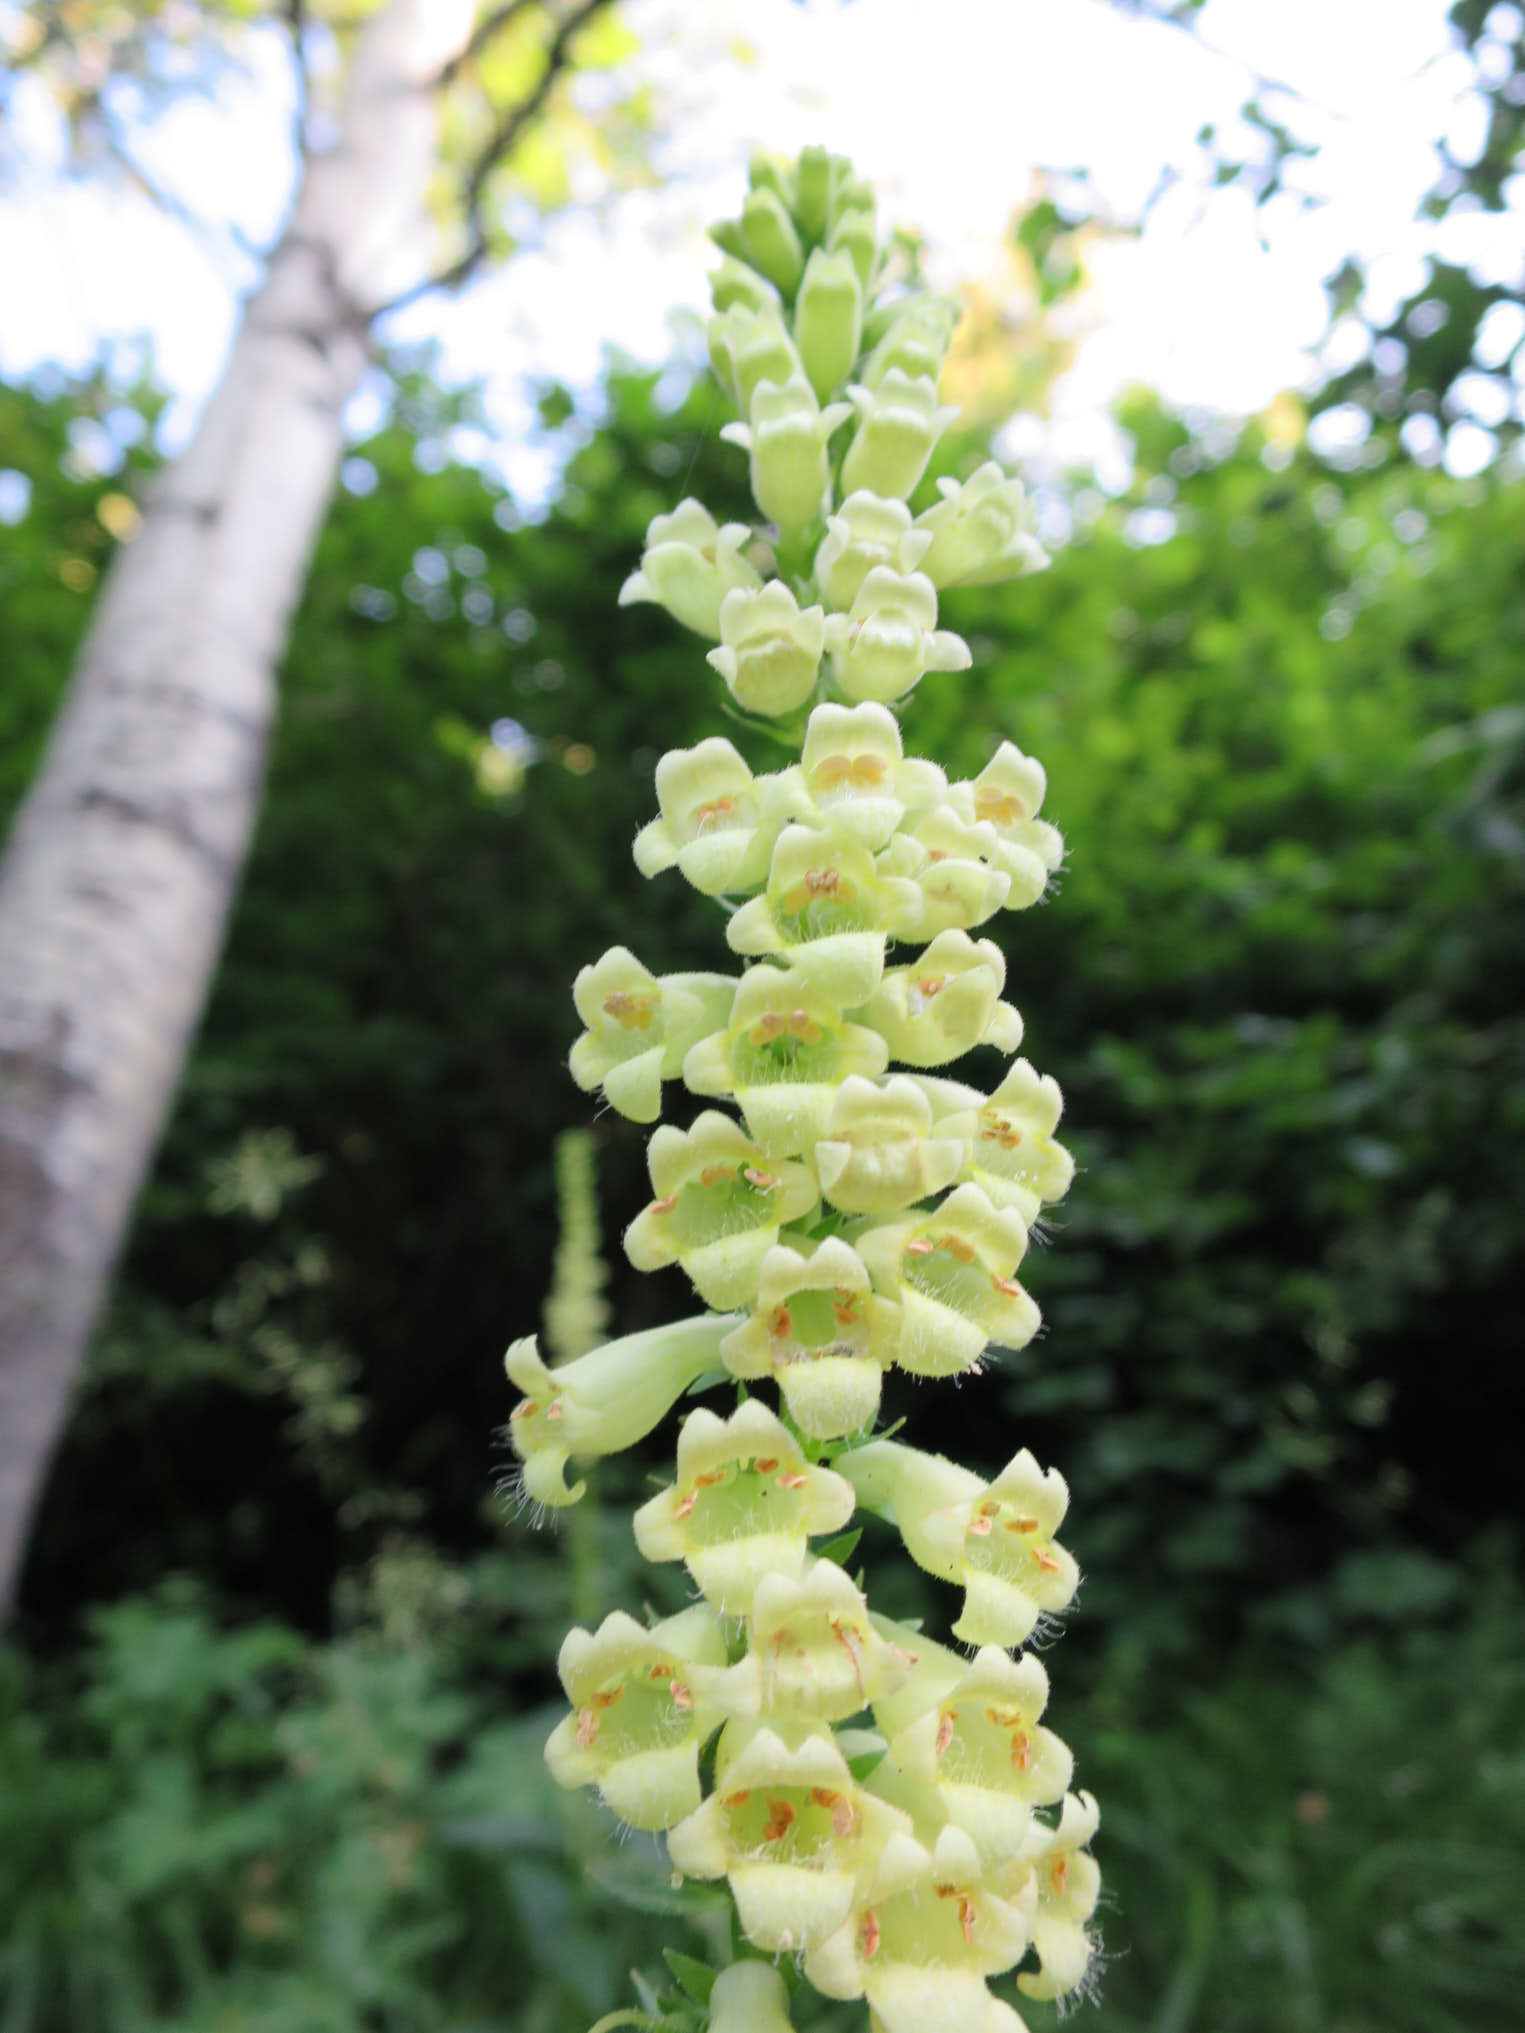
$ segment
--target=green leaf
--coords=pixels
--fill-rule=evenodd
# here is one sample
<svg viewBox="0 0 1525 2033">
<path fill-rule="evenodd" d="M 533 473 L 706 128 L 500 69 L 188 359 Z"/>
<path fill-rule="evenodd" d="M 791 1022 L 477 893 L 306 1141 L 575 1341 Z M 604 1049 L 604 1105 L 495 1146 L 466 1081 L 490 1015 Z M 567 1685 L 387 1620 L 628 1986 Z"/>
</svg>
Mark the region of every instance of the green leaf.
<svg viewBox="0 0 1525 2033">
<path fill-rule="evenodd" d="M 704 1963 L 665 1946 L 661 1952 L 674 1977 L 688 1996 L 701 2006 L 707 2005 L 718 1973 Z"/>
<path fill-rule="evenodd" d="M 819 1558 L 832 1561 L 845 1568 L 862 1537 L 862 1527 L 841 1533 L 814 1550 Z"/>
</svg>

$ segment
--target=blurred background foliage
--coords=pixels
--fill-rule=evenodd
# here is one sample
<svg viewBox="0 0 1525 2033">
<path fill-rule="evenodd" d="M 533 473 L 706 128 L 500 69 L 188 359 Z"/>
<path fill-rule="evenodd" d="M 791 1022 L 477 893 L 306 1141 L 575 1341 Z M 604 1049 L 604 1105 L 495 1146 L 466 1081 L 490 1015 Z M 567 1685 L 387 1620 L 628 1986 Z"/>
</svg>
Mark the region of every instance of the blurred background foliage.
<svg viewBox="0 0 1525 2033">
<path fill-rule="evenodd" d="M 1292 399 L 1240 429 L 1138 398 L 1125 410 L 1135 477 L 1119 498 L 1077 482 L 1044 503 L 1061 543 L 1051 574 L 945 602 L 976 654 L 969 678 L 926 681 L 908 711 L 908 744 L 966 772 L 1006 735 L 1043 758 L 1071 855 L 1056 897 L 1004 935 L 1031 1058 L 1064 1086 L 1080 1177 L 1029 1264 L 1050 1332 L 975 1385 L 917 1396 L 918 1439 L 994 1465 L 1027 1443 L 1075 1488 L 1071 1542 L 1092 1578 L 1054 1665 L 1053 1717 L 1103 1801 L 1110 1959 L 1095 2023 L 1113 2033 L 1482 2033 L 1515 2025 L 1525 1964 L 1525 1612 L 1510 1538 L 1520 1429 L 1518 1136 L 1525 1116 L 1525 484 L 1509 464 L 1462 482 L 1404 457 L 1395 414 L 1336 462 L 1314 457 Z M 648 519 L 687 493 L 742 513 L 742 461 L 714 441 L 722 411 L 708 383 L 615 362 L 548 513 L 533 521 L 464 457 L 474 403 L 400 361 L 391 417 L 351 458 L 292 643 L 266 810 L 222 973 L 36 1533 L 17 1635 L 0 1670 L 0 2026 L 8 2033 L 470 2028 L 574 2033 L 626 1996 L 627 1969 L 666 1983 L 658 1948 L 723 1955 L 717 1903 L 548 1783 L 539 1757 L 565 1624 L 676 1584 L 633 1563 L 627 1508 L 664 1450 L 603 1470 L 575 1526 L 534 1534 L 492 1496 L 509 1396 L 495 1357 L 540 1316 L 557 1239 L 555 1140 L 591 1114 L 565 1076 L 574 970 L 617 939 L 663 970 L 714 964 L 718 923 L 706 904 L 629 862 L 660 750 L 727 730 L 760 766 L 779 761 L 725 720 L 700 647 L 654 610 L 615 608 Z M 10 660 L 0 698 L 0 807 L 20 796 L 111 541 L 129 535 L 157 398 L 104 377 L 0 389 L 0 599 Z M 642 1198 L 644 1133 L 607 1114 L 592 1120 L 615 1324 L 626 1332 L 688 1308 L 683 1279 L 630 1274 L 616 1236 Z M 892 1612 L 945 1614 L 884 1541 L 867 1541 L 871 1581 Z M 972 433 L 944 444 L 942 470 L 968 472 L 988 448 Z M 587 406 L 550 386 L 540 413 L 554 435 Z M 846 2016 L 799 1999 L 801 2029 Z"/>
</svg>

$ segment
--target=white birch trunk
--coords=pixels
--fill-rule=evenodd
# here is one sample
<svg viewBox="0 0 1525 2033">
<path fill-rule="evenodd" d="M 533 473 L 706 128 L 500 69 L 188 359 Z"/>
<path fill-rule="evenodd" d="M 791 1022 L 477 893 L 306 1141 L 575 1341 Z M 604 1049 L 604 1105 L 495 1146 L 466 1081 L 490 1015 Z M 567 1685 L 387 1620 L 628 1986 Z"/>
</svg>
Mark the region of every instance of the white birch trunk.
<svg viewBox="0 0 1525 2033">
<path fill-rule="evenodd" d="M 15 1588 L 30 1516 L 67 1411 L 73 1382 L 205 997 L 255 821 L 280 659 L 341 458 L 341 413 L 367 361 L 371 310 L 398 286 L 397 261 L 415 259 L 437 140 L 437 74 L 469 36 L 474 0 L 392 0 L 367 25 L 353 57 L 334 148 L 310 160 L 287 227 L 247 308 L 224 375 L 185 454 L 153 487 L 136 539 L 114 559 L 44 761 L 0 865 L 0 1616 Z"/>
</svg>

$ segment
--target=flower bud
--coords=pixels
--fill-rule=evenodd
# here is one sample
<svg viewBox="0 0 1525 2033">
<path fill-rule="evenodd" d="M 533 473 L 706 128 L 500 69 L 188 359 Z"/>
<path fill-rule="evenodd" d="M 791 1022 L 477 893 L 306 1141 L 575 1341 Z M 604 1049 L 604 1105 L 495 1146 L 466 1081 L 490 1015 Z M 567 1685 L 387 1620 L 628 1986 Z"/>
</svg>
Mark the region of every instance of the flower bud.
<svg viewBox="0 0 1525 2033">
<path fill-rule="evenodd" d="M 916 519 L 916 529 L 931 534 L 933 540 L 922 567 L 939 588 L 996 584 L 1046 567 L 1050 560 L 1032 532 L 1032 520 L 1020 481 L 1007 477 L 997 462 L 986 462 L 963 485 L 944 477 L 937 484 L 943 499 Z"/>
<path fill-rule="evenodd" d="M 794 294 L 803 270 L 804 256 L 796 229 L 778 189 L 766 186 L 750 190 L 742 209 L 741 232 L 748 260 L 788 298 Z"/>
<path fill-rule="evenodd" d="M 751 1303 L 756 1296 L 759 1267 L 785 1224 L 810 1213 L 818 1198 L 814 1174 L 803 1164 L 764 1159 L 763 1153 L 731 1117 L 706 1109 L 686 1132 L 664 1124 L 653 1133 L 647 1153 L 655 1197 L 627 1229 L 623 1245 L 637 1270 L 649 1271 L 679 1262 L 706 1303 L 719 1309 Z"/>
<path fill-rule="evenodd" d="M 808 1537 L 841 1530 L 853 1513 L 853 1487 L 834 1472 L 810 1465 L 786 1427 L 759 1400 L 749 1398 L 724 1422 L 704 1407 L 688 1415 L 679 1433 L 676 1482 L 642 1505 L 634 1516 L 635 1539 L 644 1558 L 656 1562 L 683 1560 L 700 1592 L 726 1616 L 749 1614 L 758 1583 L 769 1573 L 798 1577 L 804 1569 Z"/>
<path fill-rule="evenodd" d="M 881 496 L 905 498 L 913 491 L 944 428 L 958 415 L 956 407 L 938 407 L 936 385 L 930 377 L 911 378 L 892 367 L 874 390 L 857 385 L 848 392 L 861 420 L 843 463 L 840 484 L 844 495 L 863 488 Z"/>
<path fill-rule="evenodd" d="M 758 311 L 738 305 L 711 321 L 708 328 L 709 353 L 714 372 L 743 414 L 749 413 L 753 393 L 763 380 L 783 384 L 802 372 L 799 356 L 777 309 L 771 306 Z"/>
<path fill-rule="evenodd" d="M 818 144 L 802 149 L 795 166 L 794 217 L 803 236 L 812 243 L 819 243 L 825 236 L 829 223 L 834 191 L 846 175 L 850 175 L 850 166 L 843 157 L 833 155 Z"/>
<path fill-rule="evenodd" d="M 748 160 L 748 187 L 750 191 L 772 191 L 786 207 L 792 206 L 794 195 L 794 169 L 788 160 L 760 149 L 753 149 Z"/>
<path fill-rule="evenodd" d="M 865 293 L 871 287 L 878 263 L 878 250 L 873 208 L 847 206 L 839 212 L 829 232 L 826 243 L 830 252 L 846 252 L 852 263 Z"/>
<path fill-rule="evenodd" d="M 922 573 L 901 574 L 885 566 L 876 566 L 866 574 L 847 614 L 835 613 L 826 618 L 824 642 L 832 657 L 835 681 L 850 700 L 886 702 L 904 696 L 927 671 L 966 670 L 972 662 L 968 646 L 958 634 L 934 629 L 937 607 L 935 588 Z"/>
<path fill-rule="evenodd" d="M 794 334 L 803 368 L 818 398 L 823 401 L 848 378 L 858 357 L 863 305 L 863 288 L 850 254 L 844 248 L 831 253 L 817 247 L 809 257 L 795 307 Z"/>
<path fill-rule="evenodd" d="M 656 978 L 625 947 L 608 950 L 597 963 L 580 970 L 573 985 L 573 1002 L 587 1029 L 575 1040 L 569 1061 L 573 1079 L 586 1092 L 601 1086 L 608 1103 L 632 1120 L 651 1123 L 660 1113 L 662 1080 L 676 1077 L 689 1047 L 723 1023 L 737 984 L 729 977 L 710 974 L 677 974 Z"/>
<path fill-rule="evenodd" d="M 757 1960 L 747 1960 L 733 1964 L 717 1975 L 709 2000 L 709 2033 L 794 2033 L 787 2009 L 788 1999 L 784 1981 L 772 1964 Z"/>
<path fill-rule="evenodd" d="M 732 423 L 721 428 L 720 437 L 749 451 L 752 492 L 762 513 L 785 530 L 806 527 L 818 517 L 829 486 L 827 443 L 834 432 L 852 413 L 850 403 L 834 403 L 821 410 L 808 381 L 799 373 L 780 383 L 760 382 L 752 394 L 748 424 Z"/>
<path fill-rule="evenodd" d="M 775 579 L 756 591 L 736 589 L 726 595 L 720 606 L 721 647 L 706 654 L 708 663 L 721 675 L 737 703 L 753 712 L 777 718 L 802 706 L 815 687 L 824 638 L 824 613 L 817 605 L 801 611 L 791 590 Z"/>
<path fill-rule="evenodd" d="M 512 1343 L 505 1359 L 506 1373 L 525 1396 L 510 1416 L 508 1437 L 521 1462 L 525 1493 L 535 1502 L 559 1507 L 579 1500 L 585 1485 L 566 1486 L 563 1470 L 570 1455 L 597 1457 L 624 1450 L 646 1436 L 697 1378 L 716 1365 L 719 1343 L 738 1321 L 711 1314 L 612 1341 L 552 1371 L 540 1359 L 535 1336 Z"/>
<path fill-rule="evenodd" d="M 864 1428 L 879 1410 L 883 1371 L 893 1359 L 899 1336 L 899 1316 L 893 1304 L 872 1294 L 867 1269 L 849 1243 L 830 1236 L 805 1255 L 782 1244 L 768 1251 L 760 1268 L 756 1305 L 751 1315 L 728 1336 L 720 1351 L 727 1368 L 740 1378 L 776 1377 L 787 1409 L 800 1430 L 816 1441 L 837 1438 Z"/>
<path fill-rule="evenodd" d="M 926 376 L 936 382 L 959 314 L 959 306 L 948 298 L 928 294 L 917 296 L 902 308 L 883 337 L 874 346 L 860 379 L 865 387 L 876 388 L 891 369 L 897 369 L 914 380 Z"/>
<path fill-rule="evenodd" d="M 925 534 L 914 530 L 909 510 L 899 499 L 884 499 L 863 489 L 848 496 L 838 511 L 827 518 L 827 533 L 816 553 L 813 569 L 826 607 L 841 611 L 851 607 L 869 570 L 884 565 L 903 575 L 913 572 L 926 546 Z"/>
<path fill-rule="evenodd" d="M 744 261 L 727 252 L 719 266 L 710 276 L 712 300 L 717 313 L 723 313 L 739 304 L 752 311 L 779 310 L 781 301 L 777 291 L 769 281 Z"/>
<path fill-rule="evenodd" d="M 619 593 L 620 606 L 644 602 L 658 603 L 686 627 L 714 641 L 720 637 L 719 612 L 723 596 L 733 588 L 756 589 L 762 585 L 761 576 L 739 549 L 753 535 L 748 525 L 734 522 L 719 527 L 703 504 L 691 498 L 683 500 L 671 514 L 656 516 L 648 529 L 640 568 L 626 579 Z"/>
</svg>

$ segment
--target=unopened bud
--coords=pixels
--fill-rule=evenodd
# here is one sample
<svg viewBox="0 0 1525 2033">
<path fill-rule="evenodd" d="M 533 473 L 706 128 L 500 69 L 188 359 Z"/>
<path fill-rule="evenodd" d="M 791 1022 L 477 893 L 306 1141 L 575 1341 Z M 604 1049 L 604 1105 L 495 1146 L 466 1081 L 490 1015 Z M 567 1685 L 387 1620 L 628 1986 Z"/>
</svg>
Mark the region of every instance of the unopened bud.
<svg viewBox="0 0 1525 2033">
<path fill-rule="evenodd" d="M 787 297 L 791 297 L 798 286 L 804 265 L 804 257 L 799 238 L 785 203 L 777 190 L 766 187 L 750 191 L 743 207 L 741 229 L 748 259 Z"/>
<path fill-rule="evenodd" d="M 829 253 L 817 248 L 809 257 L 796 304 L 794 325 L 795 337 L 806 375 L 821 401 L 849 378 L 859 352 L 863 298 L 862 286 L 851 256 L 845 249 Z"/>
<path fill-rule="evenodd" d="M 801 373 L 782 383 L 761 382 L 752 395 L 749 424 L 727 424 L 720 437 L 749 450 L 752 492 L 763 514 L 785 529 L 801 529 L 817 519 L 829 484 L 827 445 L 832 434 L 851 414 L 851 406 L 843 402 L 820 408 L 810 385 Z"/>
<path fill-rule="evenodd" d="M 863 488 L 882 496 L 906 498 L 918 483 L 941 431 L 957 416 L 957 409 L 938 406 L 936 385 L 930 377 L 911 378 L 892 367 L 876 389 L 857 387 L 849 391 L 861 422 L 843 464 L 841 482 L 845 494 Z"/>
<path fill-rule="evenodd" d="M 721 647 L 708 653 L 708 661 L 724 680 L 736 701 L 746 709 L 775 718 L 801 706 L 814 690 L 824 637 L 824 612 L 818 605 L 801 610 L 792 592 L 776 579 L 756 591 L 737 590 L 727 595 L 720 608 Z"/>
</svg>

